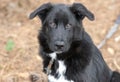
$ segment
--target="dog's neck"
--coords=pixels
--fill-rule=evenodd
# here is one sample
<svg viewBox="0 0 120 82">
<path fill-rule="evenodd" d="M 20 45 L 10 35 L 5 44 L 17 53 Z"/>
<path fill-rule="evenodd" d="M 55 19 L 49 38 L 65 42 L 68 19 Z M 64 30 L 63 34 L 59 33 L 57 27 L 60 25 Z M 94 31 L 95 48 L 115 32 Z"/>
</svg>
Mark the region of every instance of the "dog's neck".
<svg viewBox="0 0 120 82">
<path fill-rule="evenodd" d="M 59 54 L 55 52 L 51 53 L 46 55 L 51 58 L 48 65 L 45 69 L 48 76 L 51 72 L 51 69 L 53 64 L 55 60 L 59 61 L 63 61 L 71 57 L 71 55 L 64 57 L 66 56 L 63 57 L 62 55 L 62 58 L 60 52 Z"/>
</svg>

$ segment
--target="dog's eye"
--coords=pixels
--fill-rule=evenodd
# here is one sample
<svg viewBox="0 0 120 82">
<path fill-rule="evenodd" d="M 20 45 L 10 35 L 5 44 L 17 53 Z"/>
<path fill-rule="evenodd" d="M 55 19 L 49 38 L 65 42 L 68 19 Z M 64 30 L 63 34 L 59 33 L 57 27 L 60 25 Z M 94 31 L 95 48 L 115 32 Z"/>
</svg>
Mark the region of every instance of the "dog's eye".
<svg viewBox="0 0 120 82">
<path fill-rule="evenodd" d="M 51 28 L 56 28 L 56 24 L 54 22 L 50 22 L 49 25 Z"/>
<path fill-rule="evenodd" d="M 72 28 L 72 25 L 71 24 L 67 24 L 66 27 L 66 29 L 68 29 Z"/>
</svg>

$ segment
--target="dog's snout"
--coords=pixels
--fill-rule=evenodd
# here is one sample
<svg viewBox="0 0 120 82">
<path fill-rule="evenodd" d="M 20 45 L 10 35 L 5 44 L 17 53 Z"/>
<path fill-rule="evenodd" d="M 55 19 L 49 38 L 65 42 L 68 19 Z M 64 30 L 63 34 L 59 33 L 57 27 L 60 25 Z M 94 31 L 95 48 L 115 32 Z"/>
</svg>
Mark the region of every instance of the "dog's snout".
<svg viewBox="0 0 120 82">
<path fill-rule="evenodd" d="M 64 46 L 64 42 L 62 41 L 56 41 L 55 44 L 56 49 L 62 49 Z"/>
</svg>

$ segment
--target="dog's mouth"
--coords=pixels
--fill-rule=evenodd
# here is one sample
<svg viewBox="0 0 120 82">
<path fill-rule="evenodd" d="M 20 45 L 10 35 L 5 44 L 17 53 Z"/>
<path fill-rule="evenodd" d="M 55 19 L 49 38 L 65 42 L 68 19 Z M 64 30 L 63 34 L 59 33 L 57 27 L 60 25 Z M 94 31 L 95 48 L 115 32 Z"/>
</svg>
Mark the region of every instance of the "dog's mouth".
<svg viewBox="0 0 120 82">
<path fill-rule="evenodd" d="M 57 53 L 55 54 L 60 54 L 66 52 L 68 50 L 64 49 L 61 49 L 51 48 L 51 51 Z"/>
<path fill-rule="evenodd" d="M 69 49 L 70 48 L 64 48 L 62 49 L 54 49 L 53 52 L 56 52 L 54 53 L 59 54 L 67 52 Z"/>
<path fill-rule="evenodd" d="M 50 47 L 49 49 L 53 52 L 57 53 L 55 54 L 60 54 L 66 51 L 63 49 L 57 49 L 54 47 Z"/>
<path fill-rule="evenodd" d="M 60 54 L 64 52 L 62 51 L 55 51 L 56 54 Z"/>
</svg>

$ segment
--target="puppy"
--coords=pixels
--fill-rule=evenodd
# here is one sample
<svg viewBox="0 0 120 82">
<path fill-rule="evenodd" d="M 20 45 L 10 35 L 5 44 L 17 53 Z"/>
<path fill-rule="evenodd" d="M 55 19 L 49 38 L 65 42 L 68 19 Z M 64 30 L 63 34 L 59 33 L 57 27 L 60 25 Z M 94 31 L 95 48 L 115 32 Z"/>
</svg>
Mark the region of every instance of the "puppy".
<svg viewBox="0 0 120 82">
<path fill-rule="evenodd" d="M 92 40 L 86 31 L 84 30 L 82 22 L 85 17 L 92 21 L 94 20 L 94 16 L 85 6 L 80 3 L 75 3 L 71 5 L 60 4 L 56 4 L 46 3 L 41 6 L 30 14 L 30 19 L 32 19 L 37 16 L 41 19 L 42 25 L 42 30 L 40 30 L 38 38 L 40 45 L 40 55 L 43 59 L 44 72 L 47 74 L 48 74 L 48 81 L 51 82 L 120 82 L 120 74 L 117 72 L 115 72 L 111 71 L 105 62 L 100 52 L 94 44 Z"/>
</svg>

